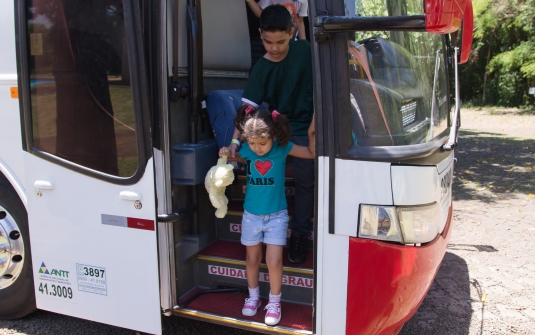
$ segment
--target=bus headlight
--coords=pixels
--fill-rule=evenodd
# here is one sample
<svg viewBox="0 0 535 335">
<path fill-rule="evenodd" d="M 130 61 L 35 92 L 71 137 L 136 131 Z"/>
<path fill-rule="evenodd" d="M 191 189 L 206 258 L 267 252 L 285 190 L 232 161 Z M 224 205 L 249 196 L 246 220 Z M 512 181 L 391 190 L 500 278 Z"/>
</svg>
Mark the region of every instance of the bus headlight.
<svg viewBox="0 0 535 335">
<path fill-rule="evenodd" d="M 358 232 L 358 236 L 363 238 L 378 239 L 378 240 L 402 242 L 396 214 L 394 206 L 383 206 L 361 205 L 361 209 L 360 222 Z"/>
<path fill-rule="evenodd" d="M 385 206 L 361 205 L 360 217 L 358 231 L 358 237 L 388 241 L 399 242 L 405 244 L 418 244 L 432 241 L 439 233 L 439 208 L 438 204 L 434 203 L 430 205 L 398 207 L 394 206 Z"/>
<path fill-rule="evenodd" d="M 431 205 L 404 207 L 397 207 L 397 212 L 402 233 L 404 242 L 405 244 L 418 243 L 424 243 L 432 241 L 439 233 L 439 220 L 440 216 L 438 204 L 435 203 Z"/>
</svg>

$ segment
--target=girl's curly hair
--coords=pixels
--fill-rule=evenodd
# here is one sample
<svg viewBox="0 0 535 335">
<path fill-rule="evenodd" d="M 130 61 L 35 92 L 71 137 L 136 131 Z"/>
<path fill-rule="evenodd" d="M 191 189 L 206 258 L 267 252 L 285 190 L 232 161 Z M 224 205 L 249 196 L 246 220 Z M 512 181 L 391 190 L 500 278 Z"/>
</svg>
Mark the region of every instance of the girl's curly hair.
<svg viewBox="0 0 535 335">
<path fill-rule="evenodd" d="M 240 132 L 241 139 L 246 141 L 249 138 L 268 138 L 277 139 L 280 146 L 286 146 L 290 138 L 291 130 L 289 121 L 287 117 L 279 113 L 275 118 L 272 116 L 272 112 L 264 109 L 253 109 L 248 113 L 246 115 L 246 109 L 250 106 L 244 105 L 239 108 L 235 121 L 235 126 Z"/>
</svg>

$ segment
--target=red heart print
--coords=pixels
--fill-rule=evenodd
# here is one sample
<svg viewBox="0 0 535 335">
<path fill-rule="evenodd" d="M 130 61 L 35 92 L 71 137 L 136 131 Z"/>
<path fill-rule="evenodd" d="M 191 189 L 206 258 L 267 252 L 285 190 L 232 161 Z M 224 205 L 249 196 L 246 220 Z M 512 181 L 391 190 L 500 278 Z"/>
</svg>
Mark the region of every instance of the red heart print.
<svg viewBox="0 0 535 335">
<path fill-rule="evenodd" d="M 255 167 L 258 172 L 263 176 L 265 176 L 270 169 L 272 168 L 273 164 L 271 160 L 267 160 L 263 161 L 259 160 L 256 160 L 255 163 Z"/>
</svg>

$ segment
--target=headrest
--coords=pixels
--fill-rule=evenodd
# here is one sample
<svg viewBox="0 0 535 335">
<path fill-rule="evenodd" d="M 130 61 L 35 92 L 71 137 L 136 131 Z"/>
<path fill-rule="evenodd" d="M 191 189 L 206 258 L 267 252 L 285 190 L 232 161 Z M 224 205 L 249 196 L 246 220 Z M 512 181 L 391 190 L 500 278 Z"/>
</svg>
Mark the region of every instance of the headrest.
<svg viewBox="0 0 535 335">
<path fill-rule="evenodd" d="M 249 32 L 247 18 L 246 5 L 243 0 L 201 0 L 202 27 L 203 41 L 203 49 L 204 69 L 213 70 L 242 71 L 249 71 L 251 67 L 251 52 Z M 187 68 L 187 0 L 180 0 L 179 17 L 179 68 Z"/>
</svg>

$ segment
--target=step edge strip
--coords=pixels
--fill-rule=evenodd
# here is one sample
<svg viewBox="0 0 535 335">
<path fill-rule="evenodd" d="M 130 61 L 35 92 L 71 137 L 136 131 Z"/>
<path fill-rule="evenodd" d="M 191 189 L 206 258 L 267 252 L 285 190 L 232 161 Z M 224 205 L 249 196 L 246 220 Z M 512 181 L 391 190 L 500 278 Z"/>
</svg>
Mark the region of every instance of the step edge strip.
<svg viewBox="0 0 535 335">
<path fill-rule="evenodd" d="M 243 261 L 240 261 L 226 258 L 210 256 L 200 255 L 198 255 L 197 258 L 199 260 L 213 261 L 223 263 L 237 265 L 245 266 L 247 262 Z M 313 270 L 309 269 L 298 269 L 300 268 L 287 267 L 283 266 L 283 271 L 289 272 L 300 273 L 309 275 L 313 275 Z M 265 263 L 261 263 L 260 267 L 264 269 L 268 268 L 266 264 Z"/>
<path fill-rule="evenodd" d="M 297 329 L 279 326 L 270 326 L 256 322 L 233 318 L 220 316 L 216 314 L 204 312 L 192 309 L 186 308 L 174 311 L 175 314 L 182 314 L 199 318 L 204 319 L 212 320 L 231 325 L 239 325 L 243 327 L 251 328 L 265 331 L 269 331 L 271 333 L 294 334 L 314 334 L 310 331 Z"/>
<path fill-rule="evenodd" d="M 229 210 L 228 212 L 227 210 L 227 215 L 236 216 L 243 216 L 243 212 L 233 210 Z"/>
</svg>

